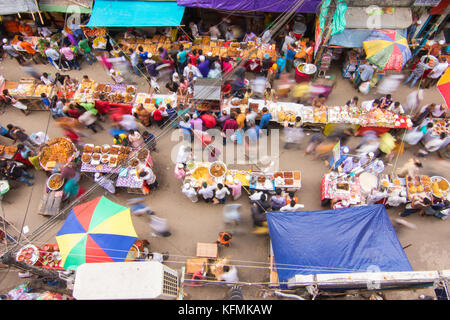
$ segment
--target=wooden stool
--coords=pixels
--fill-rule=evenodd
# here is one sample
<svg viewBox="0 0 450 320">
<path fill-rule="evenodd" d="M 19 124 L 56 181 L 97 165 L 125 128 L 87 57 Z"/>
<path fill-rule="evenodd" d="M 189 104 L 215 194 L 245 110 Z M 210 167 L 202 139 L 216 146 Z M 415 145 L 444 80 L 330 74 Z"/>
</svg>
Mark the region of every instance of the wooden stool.
<svg viewBox="0 0 450 320">
<path fill-rule="evenodd" d="M 218 255 L 218 247 L 217 243 L 197 243 L 197 251 L 196 255 L 199 257 L 211 258 L 215 258 L 216 259 Z"/>
</svg>

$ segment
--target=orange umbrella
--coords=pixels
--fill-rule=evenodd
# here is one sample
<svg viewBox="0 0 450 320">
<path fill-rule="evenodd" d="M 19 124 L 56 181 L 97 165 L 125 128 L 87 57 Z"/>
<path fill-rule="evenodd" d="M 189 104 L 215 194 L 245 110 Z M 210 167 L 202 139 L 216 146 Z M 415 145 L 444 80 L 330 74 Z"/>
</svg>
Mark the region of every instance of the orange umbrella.
<svg viewBox="0 0 450 320">
<path fill-rule="evenodd" d="M 450 68 L 447 68 L 446 72 L 443 74 L 437 84 L 437 87 L 441 94 L 448 108 L 449 106 L 450 108 Z"/>
</svg>

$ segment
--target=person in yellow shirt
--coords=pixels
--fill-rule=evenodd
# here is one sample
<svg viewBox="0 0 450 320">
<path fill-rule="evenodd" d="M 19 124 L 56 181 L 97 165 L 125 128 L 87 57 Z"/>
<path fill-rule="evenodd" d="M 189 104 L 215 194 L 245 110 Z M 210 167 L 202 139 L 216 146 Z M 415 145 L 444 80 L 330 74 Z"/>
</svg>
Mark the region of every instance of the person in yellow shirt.
<svg viewBox="0 0 450 320">
<path fill-rule="evenodd" d="M 238 127 L 238 129 L 243 129 L 245 126 L 246 117 L 245 113 L 241 113 L 243 112 L 238 108 L 236 110 L 236 120 Z"/>
</svg>

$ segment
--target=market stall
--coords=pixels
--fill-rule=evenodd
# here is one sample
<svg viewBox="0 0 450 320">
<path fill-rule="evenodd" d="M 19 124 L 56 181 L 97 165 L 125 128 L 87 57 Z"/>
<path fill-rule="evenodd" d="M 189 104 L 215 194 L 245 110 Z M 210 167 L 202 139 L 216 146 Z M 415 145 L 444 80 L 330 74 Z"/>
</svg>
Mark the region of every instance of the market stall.
<svg viewBox="0 0 450 320">
<path fill-rule="evenodd" d="M 418 196 L 426 196 L 430 198 L 433 196 L 437 198 L 446 198 L 448 194 L 449 190 L 449 182 L 444 178 L 440 176 L 430 176 L 422 175 L 420 176 L 414 176 L 416 177 L 408 176 L 407 175 L 406 180 L 407 198 L 411 201 L 413 197 Z"/>
<path fill-rule="evenodd" d="M 136 86 L 132 85 L 122 84 L 114 84 L 110 83 L 106 84 L 102 83 L 83 81 L 79 85 L 73 97 L 73 101 L 77 103 L 94 103 L 94 101 L 99 99 L 100 95 L 104 95 L 107 100 L 112 103 L 117 104 L 133 104 L 136 94 Z"/>
<path fill-rule="evenodd" d="M 0 157 L 4 159 L 10 160 L 13 158 L 17 151 L 17 147 L 16 146 L 12 146 L 0 145 Z"/>
<path fill-rule="evenodd" d="M 204 111 L 219 112 L 221 109 L 221 102 L 222 98 L 221 89 L 221 82 L 216 79 L 199 78 L 194 82 L 193 97 L 191 100 L 191 102 L 194 108 L 199 111 Z"/>
<path fill-rule="evenodd" d="M 279 171 L 269 174 L 257 171 L 252 171 L 250 174 L 250 183 L 249 188 L 252 189 L 265 191 L 269 192 L 273 192 L 277 189 L 281 189 L 287 191 L 298 191 L 301 187 L 301 175 L 300 171 Z"/>
<path fill-rule="evenodd" d="M 278 188 L 287 191 L 298 191 L 301 187 L 301 175 L 300 171 L 279 171 L 272 173 L 264 173 L 260 171 L 229 169 L 222 161 L 208 162 L 202 162 L 188 161 L 186 168 L 186 174 L 184 179 L 184 183 L 188 183 L 195 188 L 201 187 L 204 181 L 210 186 L 215 186 L 219 183 L 226 185 L 233 184 L 234 180 L 239 180 L 242 186 L 250 189 L 259 190 L 263 190 L 269 192 L 273 192 Z"/>
<path fill-rule="evenodd" d="M 361 193 L 361 187 L 359 181 L 359 177 L 354 176 L 349 178 L 347 175 L 340 175 L 336 172 L 330 172 L 323 175 L 321 182 L 321 197 L 322 205 L 326 205 L 332 200 L 337 201 L 341 201 L 345 200 L 344 202 L 348 203 L 348 205 L 356 205 L 360 204 L 363 199 Z"/>
<path fill-rule="evenodd" d="M 141 93 L 137 93 L 136 98 L 134 102 L 134 107 L 137 107 L 141 103 L 147 111 L 152 112 L 155 110 L 157 104 L 163 112 L 167 108 L 167 104 L 170 104 L 174 108 L 177 104 L 177 94 L 151 94 L 145 93 L 139 92 Z"/>
<path fill-rule="evenodd" d="M 39 247 L 33 244 L 28 244 L 17 251 L 16 256 L 16 261 L 25 263 L 29 265 L 37 267 L 54 269 L 59 270 L 63 270 L 62 265 L 62 260 L 58 245 L 56 244 L 46 244 L 41 247 Z"/>
<path fill-rule="evenodd" d="M 49 110 L 43 106 L 41 99 L 41 94 L 44 93 L 47 95 L 48 99 L 51 99 L 56 92 L 55 86 L 51 85 L 39 84 L 35 79 L 23 78 L 18 81 L 20 82 L 12 81 L 5 81 L 1 89 L 1 90 L 6 89 L 9 91 L 10 95 L 20 102 L 26 106 L 28 110 L 47 111 L 45 110 Z"/>
<path fill-rule="evenodd" d="M 211 51 L 212 56 L 223 58 L 227 57 L 233 60 L 239 59 L 246 60 L 250 59 L 259 64 L 262 60 L 265 53 L 269 54 L 274 62 L 276 59 L 276 46 L 273 44 L 266 44 L 253 41 L 243 42 L 228 42 L 220 39 L 216 40 L 212 40 L 209 36 L 199 37 L 192 42 L 186 41 L 172 42 L 171 39 L 163 35 L 156 35 L 151 38 L 144 39 L 140 38 L 119 39 L 118 43 L 122 44 L 126 49 L 131 48 L 135 50 L 141 45 L 146 52 L 148 52 L 158 56 L 158 49 L 161 47 L 169 51 L 173 45 L 178 45 L 182 44 L 186 50 L 201 50 L 206 54 Z"/>
<path fill-rule="evenodd" d="M 54 138 L 47 142 L 45 146 L 42 149 L 39 155 L 39 163 L 41 167 L 44 171 L 59 171 L 70 163 L 78 157 L 79 153 L 76 147 L 70 139 L 61 137 L 57 137 L 59 138 Z"/>
</svg>

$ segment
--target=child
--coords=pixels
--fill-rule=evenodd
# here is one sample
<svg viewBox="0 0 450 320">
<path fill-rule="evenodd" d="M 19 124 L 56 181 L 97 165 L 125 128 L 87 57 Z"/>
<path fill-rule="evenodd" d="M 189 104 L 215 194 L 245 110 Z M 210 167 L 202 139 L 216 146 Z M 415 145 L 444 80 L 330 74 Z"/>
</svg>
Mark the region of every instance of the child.
<svg viewBox="0 0 450 320">
<path fill-rule="evenodd" d="M 48 110 L 50 106 L 50 101 L 45 93 L 41 93 L 41 103 L 42 101 L 41 107 L 46 110 Z"/>
</svg>

